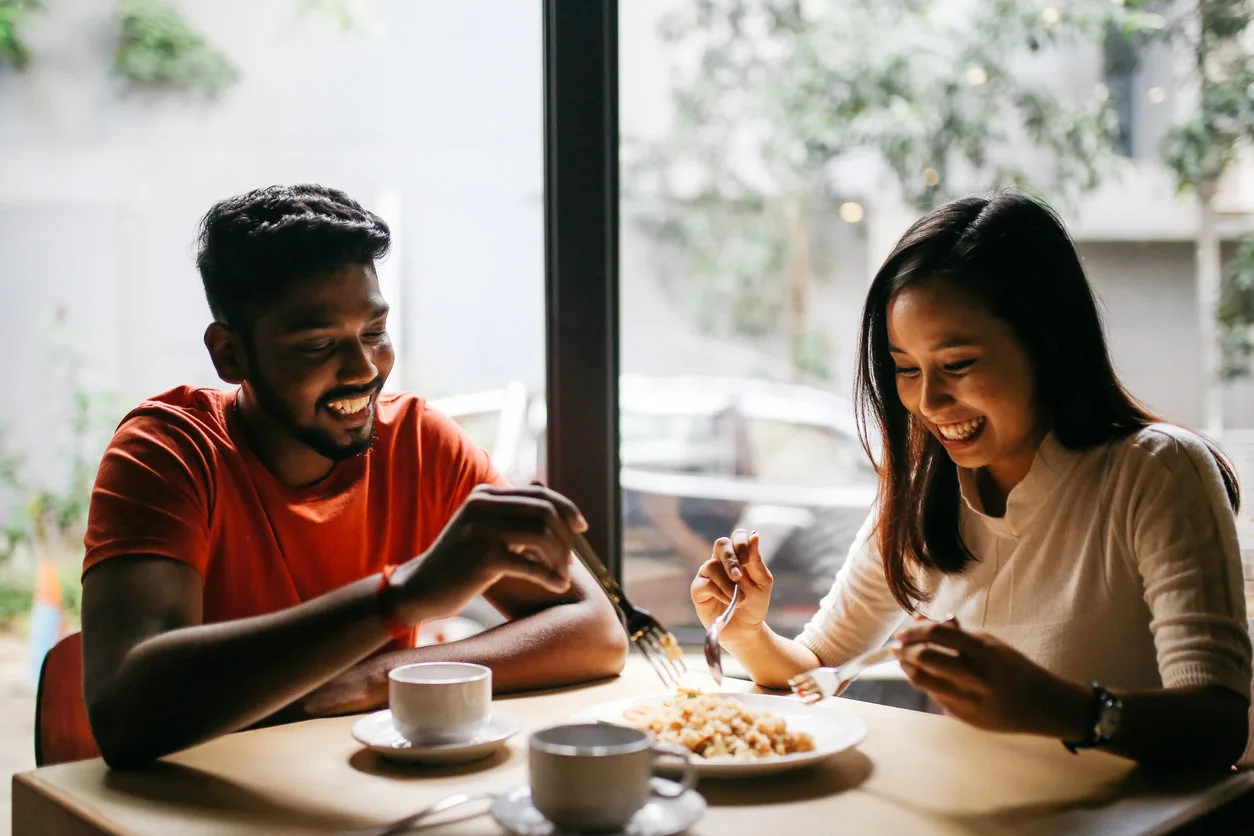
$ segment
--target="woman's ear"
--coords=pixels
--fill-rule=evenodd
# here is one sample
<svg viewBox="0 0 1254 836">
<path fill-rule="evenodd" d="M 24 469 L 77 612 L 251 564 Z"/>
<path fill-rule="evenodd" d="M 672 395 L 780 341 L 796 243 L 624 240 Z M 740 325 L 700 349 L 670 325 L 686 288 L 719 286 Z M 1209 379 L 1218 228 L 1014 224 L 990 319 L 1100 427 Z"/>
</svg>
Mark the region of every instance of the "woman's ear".
<svg viewBox="0 0 1254 836">
<path fill-rule="evenodd" d="M 247 363 L 240 339 L 222 323 L 214 322 L 208 326 L 204 334 L 204 342 L 219 377 L 226 383 L 236 385 L 242 384 L 247 376 Z"/>
</svg>

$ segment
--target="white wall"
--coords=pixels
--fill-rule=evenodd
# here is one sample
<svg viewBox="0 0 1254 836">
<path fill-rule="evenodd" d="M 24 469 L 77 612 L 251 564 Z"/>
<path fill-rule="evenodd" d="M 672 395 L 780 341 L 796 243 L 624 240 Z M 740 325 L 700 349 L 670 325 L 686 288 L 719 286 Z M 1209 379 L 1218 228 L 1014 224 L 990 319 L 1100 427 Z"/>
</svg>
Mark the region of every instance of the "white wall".
<svg viewBox="0 0 1254 836">
<path fill-rule="evenodd" d="M 296 2 L 182 1 L 176 5 L 241 69 L 242 81 L 217 101 L 128 89 L 109 74 L 112 0 L 46 4 L 27 31 L 33 62 L 26 74 L 6 73 L 0 81 L 0 350 L 8 359 L 0 421 L 37 462 L 49 460 L 59 442 L 49 430 L 48 411 L 60 394 L 44 359 L 53 312 L 60 307 L 90 356 L 94 383 L 123 392 L 129 401 L 177 384 L 215 382 L 200 339 L 209 316 L 191 256 L 197 220 L 214 200 L 268 183 L 314 181 L 342 187 L 369 207 L 379 207 L 386 192 L 399 198 L 403 299 L 399 302 L 405 383 L 437 392 L 502 384 L 516 377 L 538 384 L 543 376 L 542 44 L 540 4 L 495 0 L 461 0 L 457 3 L 370 0 L 381 29 L 378 35 L 336 33 L 299 19 Z"/>
</svg>

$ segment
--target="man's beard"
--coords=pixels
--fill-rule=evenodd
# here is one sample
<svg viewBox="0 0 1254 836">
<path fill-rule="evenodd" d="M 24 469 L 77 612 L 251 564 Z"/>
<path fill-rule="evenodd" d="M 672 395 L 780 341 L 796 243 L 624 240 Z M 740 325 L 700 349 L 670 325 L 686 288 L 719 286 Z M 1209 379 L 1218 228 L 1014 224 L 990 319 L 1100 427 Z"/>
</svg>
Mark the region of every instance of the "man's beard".
<svg viewBox="0 0 1254 836">
<path fill-rule="evenodd" d="M 255 375 L 249 382 L 261 410 L 283 430 L 322 457 L 336 462 L 364 455 L 372 448 L 375 432 L 375 415 L 371 416 L 364 437 L 346 444 L 336 443 L 327 432 L 320 429 L 301 425 L 275 390 L 261 375 Z M 320 399 L 318 409 L 323 408 L 326 403 L 345 396 L 346 392 L 332 392 Z M 380 381 L 362 389 L 356 389 L 352 394 L 378 393 L 382 386 Z"/>
</svg>

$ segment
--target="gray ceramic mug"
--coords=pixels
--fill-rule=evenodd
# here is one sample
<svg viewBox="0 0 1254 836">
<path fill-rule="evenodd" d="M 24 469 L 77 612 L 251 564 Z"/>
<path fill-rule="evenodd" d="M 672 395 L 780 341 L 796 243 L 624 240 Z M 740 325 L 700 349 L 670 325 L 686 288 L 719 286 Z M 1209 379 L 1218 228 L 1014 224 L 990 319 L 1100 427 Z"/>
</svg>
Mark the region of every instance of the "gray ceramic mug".
<svg viewBox="0 0 1254 836">
<path fill-rule="evenodd" d="M 592 723 L 554 726 L 532 734 L 529 744 L 529 778 L 532 802 L 536 809 L 560 830 L 580 832 L 610 832 L 622 830 L 653 794 L 665 797 L 678 797 L 693 786 L 696 776 L 689 751 L 679 746 L 653 743 L 649 734 L 638 729 L 609 724 Z M 683 778 L 678 782 L 652 780 L 656 763 L 663 761 L 678 761 Z"/>
</svg>

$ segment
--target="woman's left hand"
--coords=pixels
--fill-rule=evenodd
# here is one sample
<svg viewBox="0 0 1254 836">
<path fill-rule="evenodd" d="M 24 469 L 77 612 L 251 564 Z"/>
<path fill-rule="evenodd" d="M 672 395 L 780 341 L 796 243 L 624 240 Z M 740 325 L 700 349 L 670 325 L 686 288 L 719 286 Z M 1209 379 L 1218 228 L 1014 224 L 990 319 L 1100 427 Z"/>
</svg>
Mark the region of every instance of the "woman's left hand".
<svg viewBox="0 0 1254 836">
<path fill-rule="evenodd" d="M 991 731 L 1032 733 L 1069 740 L 1084 739 L 1091 705 L 1091 690 L 1086 686 L 1057 677 L 988 633 L 963 630 L 953 619 L 942 622 L 917 621 L 897 634 L 903 646 L 894 652 L 910 682 L 952 715 L 975 726 Z"/>
</svg>

